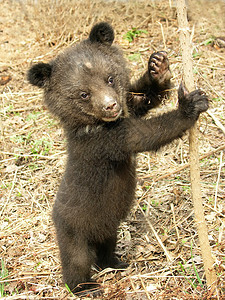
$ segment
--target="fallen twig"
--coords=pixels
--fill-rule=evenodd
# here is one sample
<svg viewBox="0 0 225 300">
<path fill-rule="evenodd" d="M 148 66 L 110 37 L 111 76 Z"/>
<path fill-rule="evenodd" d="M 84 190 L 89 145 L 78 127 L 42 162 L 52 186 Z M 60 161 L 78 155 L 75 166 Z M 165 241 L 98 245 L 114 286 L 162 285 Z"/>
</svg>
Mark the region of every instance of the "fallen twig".
<svg viewBox="0 0 225 300">
<path fill-rule="evenodd" d="M 172 175 L 177 173 L 185 169 L 190 166 L 190 163 L 187 163 L 181 166 L 182 167 L 177 168 L 169 173 L 167 173 L 158 177 L 159 178 L 154 179 L 154 182 L 156 182 L 171 176 Z M 201 160 L 216 153 L 216 152 L 221 151 L 224 149 L 225 149 L 225 144 L 223 144 L 223 145 L 205 154 L 200 156 L 199 159 L 200 160 Z M 142 177 L 144 179 L 150 178 L 152 176 L 150 175 L 149 174 Z"/>
<path fill-rule="evenodd" d="M 222 163 L 223 153 L 221 150 L 220 159 L 220 163 L 219 167 L 218 176 L 216 184 L 215 197 L 214 205 L 214 209 L 216 209 L 217 205 L 217 199 L 218 189 L 220 178 L 221 171 L 222 167 Z"/>
<path fill-rule="evenodd" d="M 209 116 L 213 119 L 218 128 L 222 130 L 221 131 L 225 134 L 225 128 L 219 120 L 213 113 L 211 110 L 208 110 L 207 112 Z"/>
<path fill-rule="evenodd" d="M 139 204 L 139 208 L 145 218 L 147 223 L 154 234 L 159 244 L 163 250 L 166 256 L 168 261 L 171 262 L 173 261 L 173 259 L 171 255 L 164 245 L 159 236 L 155 230 L 153 226 L 149 220 L 146 216 L 142 209 L 140 205 Z"/>
</svg>

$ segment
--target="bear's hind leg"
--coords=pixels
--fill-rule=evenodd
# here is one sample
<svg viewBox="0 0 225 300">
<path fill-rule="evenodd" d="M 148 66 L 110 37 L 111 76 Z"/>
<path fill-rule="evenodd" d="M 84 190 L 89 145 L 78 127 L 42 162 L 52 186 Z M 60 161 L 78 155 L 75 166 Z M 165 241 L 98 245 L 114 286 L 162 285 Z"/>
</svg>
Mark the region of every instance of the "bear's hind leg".
<svg viewBox="0 0 225 300">
<path fill-rule="evenodd" d="M 60 229 L 57 232 L 58 241 L 60 252 L 62 267 L 62 271 L 65 284 L 67 284 L 71 291 L 75 294 L 84 296 L 88 294 L 97 295 L 100 293 L 100 285 L 91 280 L 90 276 L 91 266 L 95 260 L 95 253 L 92 249 L 88 247 L 88 241 L 76 234 L 69 233 Z"/>
<path fill-rule="evenodd" d="M 111 267 L 117 269 L 124 269 L 128 267 L 128 264 L 120 260 L 117 257 L 115 253 L 115 249 L 117 240 L 117 235 L 113 236 L 104 240 L 104 241 L 100 243 L 96 243 L 96 248 L 97 260 L 96 262 L 97 266 L 101 268 L 102 269 L 109 267 Z"/>
</svg>

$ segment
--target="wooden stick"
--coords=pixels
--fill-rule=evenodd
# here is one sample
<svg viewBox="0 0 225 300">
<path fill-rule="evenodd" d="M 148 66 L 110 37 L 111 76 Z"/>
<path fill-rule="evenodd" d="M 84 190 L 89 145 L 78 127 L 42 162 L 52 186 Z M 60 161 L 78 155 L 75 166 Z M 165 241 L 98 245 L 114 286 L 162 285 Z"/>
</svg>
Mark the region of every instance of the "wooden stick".
<svg viewBox="0 0 225 300">
<path fill-rule="evenodd" d="M 207 284 L 208 288 L 216 282 L 217 278 L 215 270 L 213 265 L 214 263 L 211 252 L 208 236 L 207 228 L 204 215 L 204 212 L 201 195 L 200 178 L 200 173 L 198 153 L 198 139 L 197 126 L 195 125 L 190 131 L 189 135 L 190 161 L 190 172 L 192 193 L 192 197 L 194 208 L 195 218 L 203 261 Z M 177 14 L 180 37 L 180 42 L 182 51 L 182 55 L 184 78 L 185 85 L 190 92 L 195 89 L 194 83 L 191 51 L 190 40 L 190 32 L 188 23 L 187 18 L 187 10 L 185 0 L 177 0 Z"/>
</svg>

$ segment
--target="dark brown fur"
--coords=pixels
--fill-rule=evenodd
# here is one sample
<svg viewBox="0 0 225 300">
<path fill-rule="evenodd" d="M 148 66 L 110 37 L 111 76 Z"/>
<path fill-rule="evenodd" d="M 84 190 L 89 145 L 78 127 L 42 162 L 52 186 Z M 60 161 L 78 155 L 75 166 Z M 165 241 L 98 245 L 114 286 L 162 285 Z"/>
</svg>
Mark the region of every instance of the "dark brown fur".
<svg viewBox="0 0 225 300">
<path fill-rule="evenodd" d="M 90 272 L 91 265 L 96 264 L 102 268 L 109 267 L 124 267 L 115 254 L 118 227 L 121 221 L 125 219 L 133 202 L 136 184 L 135 173 L 135 155 L 139 152 L 155 150 L 179 137 L 196 122 L 200 113 L 208 109 L 208 101 L 206 96 L 198 90 L 188 94 L 182 85 L 179 90 L 179 107 L 175 110 L 147 120 L 139 118 L 146 114 L 148 110 L 160 104 L 161 100 L 170 84 L 170 76 L 169 65 L 166 53 L 162 52 L 155 53 L 150 57 L 148 69 L 140 79 L 132 85 L 129 80 L 129 72 L 121 52 L 117 47 L 112 45 L 114 37 L 113 29 L 106 23 L 100 23 L 93 28 L 88 39 L 62 53 L 54 60 L 48 64 L 41 63 L 33 66 L 29 71 L 28 76 L 29 82 L 44 89 L 45 101 L 51 112 L 58 116 L 64 126 L 68 142 L 68 156 L 66 170 L 59 188 L 53 210 L 53 215 L 60 251 L 64 279 L 72 291 L 77 292 L 96 287 L 91 283 Z"/>
</svg>

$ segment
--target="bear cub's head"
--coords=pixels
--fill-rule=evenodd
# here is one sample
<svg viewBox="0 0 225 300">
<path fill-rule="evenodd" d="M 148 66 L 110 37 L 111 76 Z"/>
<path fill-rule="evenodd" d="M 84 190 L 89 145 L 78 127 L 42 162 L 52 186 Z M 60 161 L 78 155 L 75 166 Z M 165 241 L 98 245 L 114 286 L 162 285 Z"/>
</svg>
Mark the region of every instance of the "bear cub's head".
<svg viewBox="0 0 225 300">
<path fill-rule="evenodd" d="M 69 48 L 59 55 L 49 63 L 39 63 L 31 67 L 28 73 L 28 81 L 34 85 L 44 89 L 44 96 L 45 102 L 52 113 L 58 116 L 62 122 L 67 127 L 76 127 L 82 125 L 89 125 L 115 121 L 119 118 L 127 115 L 127 110 L 126 101 L 129 83 L 129 71 L 126 67 L 126 63 L 121 52 L 117 47 L 112 45 L 114 38 L 114 31 L 108 23 L 102 22 L 93 27 L 88 38 L 76 45 Z"/>
</svg>

